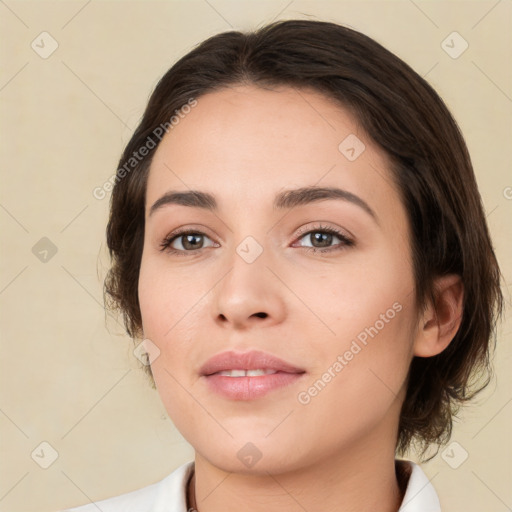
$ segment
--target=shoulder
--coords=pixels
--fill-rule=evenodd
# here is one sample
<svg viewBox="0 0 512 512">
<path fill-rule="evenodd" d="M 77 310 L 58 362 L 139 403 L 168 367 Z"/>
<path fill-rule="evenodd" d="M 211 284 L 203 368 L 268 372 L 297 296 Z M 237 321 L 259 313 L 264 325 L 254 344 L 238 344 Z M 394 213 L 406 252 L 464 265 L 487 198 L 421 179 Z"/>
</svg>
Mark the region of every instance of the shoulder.
<svg viewBox="0 0 512 512">
<path fill-rule="evenodd" d="M 194 462 L 190 461 L 177 468 L 170 474 L 159 482 L 128 493 L 111 498 L 91 503 L 86 505 L 61 511 L 62 512 L 98 512 L 99 509 L 103 512 L 167 512 L 172 503 L 171 509 L 176 512 L 186 512 L 186 486 L 188 479 L 194 468 Z"/>
<path fill-rule="evenodd" d="M 410 461 L 401 460 L 397 462 L 397 475 L 400 470 L 407 481 L 405 493 L 401 506 L 398 512 L 441 512 L 440 503 L 436 491 L 428 478 L 419 465 Z"/>
</svg>

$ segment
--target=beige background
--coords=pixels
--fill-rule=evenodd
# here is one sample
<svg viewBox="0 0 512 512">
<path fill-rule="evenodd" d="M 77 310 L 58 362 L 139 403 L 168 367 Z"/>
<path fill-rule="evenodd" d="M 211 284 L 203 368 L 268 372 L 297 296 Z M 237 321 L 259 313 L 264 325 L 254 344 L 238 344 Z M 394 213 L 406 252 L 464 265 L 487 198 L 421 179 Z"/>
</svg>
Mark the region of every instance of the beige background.
<svg viewBox="0 0 512 512">
<path fill-rule="evenodd" d="M 278 18 L 309 18 L 335 21 L 363 31 L 400 56 L 433 84 L 455 114 L 469 146 L 506 284 L 512 284 L 511 238 L 512 188 L 511 158 L 512 70 L 512 3 L 508 1 L 289 1 L 139 1 L 27 2 L 6 0 L 0 2 L 1 65 L 0 88 L 2 188 L 0 198 L 0 221 L 2 237 L 0 289 L 1 323 L 0 466 L 0 511 L 54 511 L 126 492 L 159 480 L 193 456 L 193 451 L 169 421 L 155 391 L 149 387 L 132 352 L 133 347 L 119 325 L 109 319 L 106 326 L 101 290 L 107 262 L 104 237 L 108 199 L 96 200 L 91 193 L 114 173 L 121 151 L 136 126 L 152 88 L 173 62 L 206 37 L 230 29 L 250 29 Z M 500 512 L 512 509 L 511 475 L 511 320 L 500 327 L 495 380 L 474 406 L 467 409 L 452 436 L 459 445 L 451 446 L 445 456 L 452 466 L 469 457 L 455 470 L 440 455 L 423 467 L 439 492 L 444 512 Z M 444 51 L 440 43 L 455 30 L 470 44 L 467 50 L 455 60 Z M 40 33 L 47 30 L 60 46 L 45 60 L 30 47 L 33 40 L 43 52 Z M 32 249 L 43 236 L 51 240 L 58 252 L 41 262 Z M 46 470 L 38 464 L 50 461 L 51 449 L 41 442 L 47 441 L 59 455 Z M 509 315 L 511 293 L 504 283 Z"/>
</svg>

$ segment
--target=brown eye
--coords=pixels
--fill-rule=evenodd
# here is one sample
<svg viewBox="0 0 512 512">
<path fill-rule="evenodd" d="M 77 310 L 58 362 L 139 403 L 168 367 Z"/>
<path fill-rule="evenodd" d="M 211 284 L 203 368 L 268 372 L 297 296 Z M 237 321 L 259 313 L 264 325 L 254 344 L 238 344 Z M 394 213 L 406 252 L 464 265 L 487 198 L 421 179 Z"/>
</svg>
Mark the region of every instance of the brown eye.
<svg viewBox="0 0 512 512">
<path fill-rule="evenodd" d="M 354 245 L 354 242 L 342 233 L 332 228 L 317 228 L 302 234 L 298 240 L 304 240 L 309 241 L 310 245 L 301 245 L 299 246 L 314 252 L 320 250 L 323 252 L 329 252 L 332 250 L 337 250 L 345 247 Z"/>
<path fill-rule="evenodd" d="M 329 233 L 317 231 L 315 232 L 311 232 L 308 236 L 311 243 L 313 247 L 317 247 L 324 248 L 330 246 L 335 235 Z"/>
<path fill-rule="evenodd" d="M 187 231 L 176 234 L 176 233 L 167 236 L 160 245 L 162 251 L 166 250 L 171 252 L 178 253 L 190 252 L 208 247 L 214 245 L 213 242 L 209 245 L 205 245 L 205 240 L 211 240 L 203 233 L 196 231 Z"/>
</svg>

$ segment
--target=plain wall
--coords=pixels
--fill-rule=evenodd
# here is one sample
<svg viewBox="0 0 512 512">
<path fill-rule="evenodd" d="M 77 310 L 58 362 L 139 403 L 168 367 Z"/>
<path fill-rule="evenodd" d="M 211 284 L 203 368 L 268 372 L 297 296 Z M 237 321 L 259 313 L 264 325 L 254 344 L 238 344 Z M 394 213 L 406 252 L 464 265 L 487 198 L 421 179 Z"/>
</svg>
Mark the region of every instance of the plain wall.
<svg viewBox="0 0 512 512">
<path fill-rule="evenodd" d="M 120 154 L 134 130 L 156 81 L 176 60 L 208 36 L 231 29 L 251 29 L 276 19 L 307 18 L 338 22 L 364 32 L 401 57 L 436 88 L 458 120 L 469 147 L 504 279 L 504 290 L 510 314 L 511 253 L 512 183 L 512 66 L 512 3 L 508 1 L 248 1 L 87 1 L 36 2 L 10 1 L 0 3 L 1 73 L 0 77 L 1 155 L 0 221 L 2 242 L 0 288 L 1 325 L 0 456 L 0 511 L 53 511 L 126 492 L 157 481 L 193 457 L 193 451 L 168 419 L 157 393 L 148 384 L 121 325 L 106 317 L 102 304 L 102 280 L 108 265 L 104 238 L 109 199 L 97 200 L 92 193 L 114 174 Z M 511 509 L 511 320 L 501 324 L 492 383 L 455 426 L 451 449 L 423 466 L 439 494 L 444 511 L 499 512 Z M 470 46 L 456 59 L 443 49 L 442 42 L 456 30 Z M 52 453 L 46 442 L 58 452 L 58 458 L 45 470 L 39 464 Z M 43 59 L 54 43 L 41 32 L 47 31 L 59 46 L 53 54 Z M 450 38 L 455 52 L 463 40 Z M 452 467 L 463 458 L 465 451 L 469 456 L 456 470 Z"/>
</svg>

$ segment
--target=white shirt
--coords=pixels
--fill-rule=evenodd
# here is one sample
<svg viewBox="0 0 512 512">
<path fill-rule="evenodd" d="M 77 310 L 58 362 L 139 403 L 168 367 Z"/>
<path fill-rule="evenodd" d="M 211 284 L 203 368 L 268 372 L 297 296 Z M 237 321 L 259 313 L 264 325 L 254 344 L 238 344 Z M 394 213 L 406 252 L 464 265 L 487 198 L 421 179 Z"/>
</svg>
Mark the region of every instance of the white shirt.
<svg viewBox="0 0 512 512">
<path fill-rule="evenodd" d="M 187 483 L 194 469 L 194 461 L 182 465 L 161 481 L 135 491 L 75 508 L 64 510 L 63 512 L 118 512 L 188 512 L 186 503 Z M 410 461 L 403 461 L 411 470 L 404 499 L 398 512 L 441 512 L 440 504 L 435 490 L 420 466 Z"/>
</svg>

